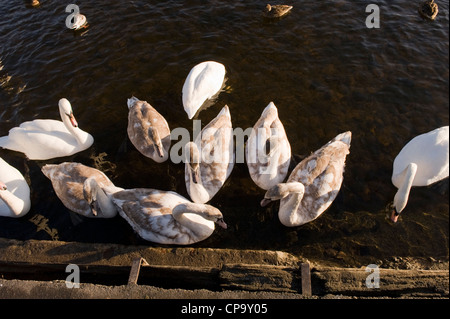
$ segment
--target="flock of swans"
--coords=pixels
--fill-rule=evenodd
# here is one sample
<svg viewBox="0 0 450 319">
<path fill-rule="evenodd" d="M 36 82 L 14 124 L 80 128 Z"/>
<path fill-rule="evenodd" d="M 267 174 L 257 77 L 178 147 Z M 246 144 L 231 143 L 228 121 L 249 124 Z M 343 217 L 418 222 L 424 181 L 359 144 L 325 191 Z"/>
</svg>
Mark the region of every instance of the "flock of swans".
<svg viewBox="0 0 450 319">
<path fill-rule="evenodd" d="M 227 229 L 221 211 L 207 203 L 218 193 L 233 170 L 235 159 L 231 116 L 229 108 L 226 104 L 215 118 L 203 128 L 201 134 L 185 145 L 185 184 L 190 200 L 174 192 L 146 188 L 124 189 L 115 185 L 103 172 L 76 162 L 64 162 L 60 164 L 46 164 L 40 170 L 50 180 L 57 196 L 68 209 L 85 217 L 98 218 L 113 218 L 118 214 L 125 219 L 139 236 L 148 241 L 164 244 L 189 245 L 208 238 L 214 232 L 215 224 Z M 352 136 L 350 131 L 341 133 L 300 162 L 287 178 L 291 157 L 291 147 L 274 102 L 270 102 L 265 108 L 253 127 L 245 146 L 245 158 L 251 178 L 257 186 L 266 191 L 261 206 L 280 199 L 278 215 L 281 223 L 289 227 L 299 226 L 312 221 L 321 215 L 333 202 L 341 188 L 346 158 L 349 153 Z M 29 160 L 46 160 L 69 156 L 87 149 L 95 142 L 93 136 L 79 128 L 69 101 L 63 97 L 58 103 L 61 120 L 39 119 L 25 122 L 11 129 L 7 136 L 0 137 L 0 148 L 24 153 Z M 393 200 L 390 217 L 393 222 L 397 222 L 399 214 L 405 209 L 412 186 L 428 186 L 449 176 L 449 126 L 444 126 L 415 137 L 406 144 L 394 160 L 392 176 L 392 182 L 398 189 Z M 128 112 L 127 134 L 134 147 L 143 155 L 159 163 L 168 160 L 171 143 L 169 125 L 165 118 L 150 104 L 132 96 L 127 102 Z M 205 61 L 193 67 L 186 78 L 182 91 L 182 103 L 189 120 L 197 116 L 207 101 L 214 100 L 224 88 L 226 71 L 224 64 L 213 61 Z M 0 157 L 0 216 L 21 218 L 31 210 L 30 189 L 22 174 Z M 265 17 L 280 17 L 292 10 L 291 6 L 267 6 L 264 13 Z M 214 161 L 204 161 L 202 155 L 205 150 Z M 86 25 L 87 19 L 82 15 L 75 21 Z"/>
<path fill-rule="evenodd" d="M 113 218 L 119 213 L 143 239 L 162 244 L 188 245 L 208 238 L 213 232 L 216 224 L 226 229 L 222 213 L 216 208 L 207 204 L 219 191 L 230 175 L 235 161 L 231 116 L 229 108 L 226 104 L 215 118 L 205 126 L 195 140 L 185 144 L 185 181 L 190 200 L 172 191 L 164 191 L 148 188 L 124 189 L 117 186 L 101 171 L 76 162 L 64 162 L 60 164 L 47 164 L 42 167 L 42 172 L 51 182 L 57 196 L 68 209 L 84 216 L 95 218 Z M 278 216 L 281 223 L 289 227 L 299 226 L 317 218 L 332 204 L 342 185 L 346 157 L 349 153 L 352 135 L 350 131 L 339 134 L 299 163 L 293 170 L 286 181 L 291 157 L 291 147 L 274 103 L 270 102 L 254 125 L 245 147 L 245 156 L 250 175 L 255 184 L 266 191 L 260 206 L 266 206 L 269 202 L 280 200 Z M 0 147 L 24 153 L 29 160 L 45 160 L 68 156 L 87 149 L 94 143 L 94 137 L 78 127 L 70 102 L 63 97 L 59 102 L 61 121 L 42 119 L 24 122 L 20 126 L 12 128 L 7 136 L 0 137 Z M 395 159 L 393 165 L 392 182 L 398 189 L 393 201 L 391 219 L 395 223 L 407 203 L 411 186 L 427 186 L 449 176 L 449 127 L 445 126 L 417 136 L 406 144 Z M 165 118 L 150 104 L 132 96 L 128 101 L 128 137 L 138 151 L 158 163 L 167 161 L 170 145 L 170 128 Z M 190 119 L 199 114 L 204 103 L 220 94 L 225 82 L 225 67 L 218 62 L 206 61 L 195 66 L 188 75 L 182 90 L 183 107 Z M 23 217 L 31 208 L 29 187 L 21 173 L 0 158 L 0 216 Z M 205 149 L 216 161 L 203 161 L 201 154 Z"/>
</svg>

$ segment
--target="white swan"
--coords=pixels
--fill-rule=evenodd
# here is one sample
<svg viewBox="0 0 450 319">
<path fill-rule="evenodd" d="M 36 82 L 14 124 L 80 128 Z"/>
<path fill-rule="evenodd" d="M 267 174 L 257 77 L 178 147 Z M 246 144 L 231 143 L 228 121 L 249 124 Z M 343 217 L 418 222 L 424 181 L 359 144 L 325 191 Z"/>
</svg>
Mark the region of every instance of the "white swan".
<svg viewBox="0 0 450 319">
<path fill-rule="evenodd" d="M 307 223 L 315 219 L 319 216 L 329 207 L 336 197 L 340 189 L 343 179 L 343 175 L 346 157 L 349 152 L 352 132 L 348 131 L 337 136 L 298 164 L 291 173 L 286 183 L 281 183 L 273 187 L 266 192 L 265 197 L 261 202 L 261 206 L 265 206 L 271 201 L 281 199 L 278 215 L 281 223 L 286 226 L 290 227 L 297 226 Z"/>
<path fill-rule="evenodd" d="M 206 203 L 218 192 L 229 176 L 234 166 L 234 145 L 231 118 L 228 106 L 226 104 L 218 115 L 207 125 L 203 129 L 194 142 L 190 142 L 186 144 L 185 149 L 186 160 L 185 161 L 185 179 L 187 191 L 193 202 L 198 203 Z"/>
<path fill-rule="evenodd" d="M 31 206 L 30 193 L 30 189 L 22 174 L 18 170 L 7 163 L 0 156 L 0 216 L 15 217 L 21 217 L 28 213 Z"/>
<path fill-rule="evenodd" d="M 45 176 L 51 180 L 54 189 L 57 196 L 68 209 L 79 214 L 87 217 L 104 218 L 111 218 L 117 215 L 117 210 L 110 198 L 111 194 L 124 189 L 115 186 L 104 173 L 94 168 L 86 166 L 82 164 L 73 162 L 65 162 L 57 165 L 51 164 L 44 165 L 41 169 Z"/>
<path fill-rule="evenodd" d="M 169 156 L 169 150 L 171 142 L 170 137 L 170 130 L 167 122 L 163 116 L 158 112 L 148 103 L 140 100 L 135 97 L 131 97 L 127 102 L 129 110 L 127 133 L 133 145 L 144 155 L 159 163 L 166 161 Z"/>
<path fill-rule="evenodd" d="M 119 208 L 119 213 L 143 239 L 157 243 L 164 244 L 189 245 L 203 240 L 209 237 L 215 229 L 214 222 L 226 229 L 227 226 L 223 220 L 222 213 L 216 208 L 212 206 L 204 204 L 195 204 L 175 192 L 150 189 L 139 188 L 137 189 L 129 189 L 114 193 L 111 197 L 114 203 Z"/>
<path fill-rule="evenodd" d="M 193 67 L 187 77 L 183 86 L 182 93 L 182 99 L 184 108 L 189 118 L 191 120 L 206 100 L 210 99 L 216 95 L 221 89 L 225 80 L 225 75 L 226 71 L 224 65 L 220 63 L 212 61 L 205 61 Z"/>
<path fill-rule="evenodd" d="M 398 189 L 393 202 L 393 209 L 390 217 L 393 222 L 397 222 L 398 217 L 405 207 L 409 197 L 410 190 L 412 186 L 425 186 L 430 185 L 449 176 L 449 126 L 444 126 L 423 134 L 416 136 L 405 145 L 394 160 L 393 165 L 392 182 Z"/>
<path fill-rule="evenodd" d="M 62 121 L 46 119 L 45 120 L 39 119 L 22 123 L 19 127 L 15 127 L 10 130 L 8 136 L 0 137 L 0 147 L 24 153 L 30 160 L 44 160 L 72 155 L 88 148 L 92 145 L 94 140 L 92 136 L 79 128 L 74 116 L 70 102 L 63 97 L 59 102 L 59 110 Z"/>
<path fill-rule="evenodd" d="M 264 110 L 261 116 L 254 126 L 246 144 L 246 160 L 250 175 L 253 181 L 261 188 L 267 190 L 279 183 L 283 182 L 288 172 L 291 155 L 291 148 L 282 123 L 279 119 L 277 109 L 273 102 L 270 102 Z"/>
<path fill-rule="evenodd" d="M 73 18 L 74 20 L 72 27 L 73 30 L 78 30 L 83 29 L 88 27 L 88 24 L 86 16 L 82 14 L 78 13 L 76 14 L 75 14 Z"/>
</svg>

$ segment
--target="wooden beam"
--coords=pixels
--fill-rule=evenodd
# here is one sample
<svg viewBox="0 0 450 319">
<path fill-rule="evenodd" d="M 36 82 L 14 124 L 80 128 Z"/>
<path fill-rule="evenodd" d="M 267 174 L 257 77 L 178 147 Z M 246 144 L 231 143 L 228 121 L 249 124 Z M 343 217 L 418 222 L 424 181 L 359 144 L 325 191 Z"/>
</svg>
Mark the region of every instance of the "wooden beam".
<svg viewBox="0 0 450 319">
<path fill-rule="evenodd" d="M 143 258 L 139 257 L 140 258 L 136 258 L 133 260 L 130 272 L 128 281 L 128 285 L 137 284 L 137 281 L 138 279 L 141 266 L 144 265 L 144 266 L 148 265 L 147 261 Z"/>
<path fill-rule="evenodd" d="M 311 281 L 310 269 L 310 265 L 308 261 L 307 263 L 301 263 L 301 279 L 302 285 L 301 283 L 302 289 L 302 295 L 307 296 L 311 296 L 312 294 Z"/>
</svg>

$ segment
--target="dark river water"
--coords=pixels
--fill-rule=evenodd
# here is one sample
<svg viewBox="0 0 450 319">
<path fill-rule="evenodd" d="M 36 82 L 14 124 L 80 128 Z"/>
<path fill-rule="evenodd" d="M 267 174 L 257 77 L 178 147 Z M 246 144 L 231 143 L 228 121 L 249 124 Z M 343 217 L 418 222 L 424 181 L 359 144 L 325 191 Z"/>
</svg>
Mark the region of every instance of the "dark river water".
<svg viewBox="0 0 450 319">
<path fill-rule="evenodd" d="M 74 156 L 46 161 L 30 161 L 21 153 L 0 149 L 0 156 L 23 173 L 31 187 L 32 209 L 27 215 L 19 219 L 0 217 L 0 237 L 24 240 L 31 239 L 130 244 L 159 246 L 140 239 L 120 216 L 105 221 L 79 217 L 65 208 L 56 196 L 49 181 L 39 170 L 44 164 L 74 161 L 102 169 L 117 186 L 127 188 L 144 187 L 175 191 L 188 197 L 184 180 L 184 164 L 175 164 L 169 161 L 159 164 L 140 154 L 127 139 L 127 99 L 133 95 L 150 103 L 165 117 L 171 129 L 183 127 L 192 132 L 192 124 L 182 106 L 181 92 L 184 81 L 191 68 L 202 61 L 213 60 L 224 64 L 227 71 L 226 90 L 220 94 L 216 103 L 200 113 L 203 126 L 214 118 L 225 104 L 229 106 L 234 127 L 247 128 L 254 125 L 266 105 L 272 100 L 277 106 L 296 160 L 320 147 L 339 133 L 350 130 L 353 134 L 341 191 L 332 206 L 316 220 L 300 227 L 289 228 L 282 226 L 277 217 L 278 203 L 263 209 L 258 205 L 265 193 L 252 182 L 245 163 L 236 164 L 228 181 L 210 203 L 222 211 L 229 228 L 216 230 L 210 238 L 193 246 L 198 247 L 284 250 L 300 256 L 359 265 L 399 256 L 449 257 L 449 214 L 448 179 L 433 186 L 413 189 L 407 206 L 397 224 L 386 221 L 385 207 L 393 199 L 396 189 L 391 183 L 392 163 L 398 152 L 412 137 L 449 123 L 449 1 L 438 1 L 439 13 L 434 22 L 425 21 L 418 14 L 418 1 L 376 1 L 380 10 L 380 28 L 367 28 L 365 8 L 371 1 L 285 1 L 295 8 L 281 20 L 269 21 L 260 16 L 266 2 L 253 0 L 239 1 L 204 0 L 174 1 L 75 1 L 82 13 L 88 17 L 89 29 L 75 33 L 65 26 L 67 0 L 42 0 L 39 8 L 30 7 L 24 0 L 7 0 L 0 3 L 0 136 L 6 135 L 11 128 L 31 119 L 59 119 L 57 103 L 64 96 L 71 102 L 80 127 L 94 136 L 95 142 L 91 148 Z"/>
</svg>

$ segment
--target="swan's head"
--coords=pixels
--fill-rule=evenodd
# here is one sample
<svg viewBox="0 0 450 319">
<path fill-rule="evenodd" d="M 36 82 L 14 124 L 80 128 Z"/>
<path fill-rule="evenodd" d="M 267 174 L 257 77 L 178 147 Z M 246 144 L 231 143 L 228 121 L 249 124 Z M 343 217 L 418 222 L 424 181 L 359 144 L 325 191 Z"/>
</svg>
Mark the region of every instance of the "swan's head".
<svg viewBox="0 0 450 319">
<path fill-rule="evenodd" d="M 6 184 L 4 184 L 4 183 L 0 181 L 0 190 L 4 191 L 8 189 L 7 188 Z"/>
<path fill-rule="evenodd" d="M 95 178 L 91 177 L 86 179 L 83 185 L 83 195 L 85 199 L 89 205 L 92 213 L 94 216 L 98 216 L 98 213 L 100 209 L 99 205 L 97 201 L 97 191 L 99 186 Z"/>
<path fill-rule="evenodd" d="M 204 218 L 212 221 L 224 229 L 227 229 L 227 225 L 224 221 L 223 216 L 219 209 L 216 208 L 210 205 L 204 204 L 203 215 Z"/>
<path fill-rule="evenodd" d="M 192 177 L 192 181 L 196 184 L 200 182 L 200 154 L 198 148 L 196 144 L 192 142 L 190 142 L 186 144 L 185 148 L 186 160 L 186 164 Z"/>
<path fill-rule="evenodd" d="M 394 202 L 390 202 L 386 207 L 385 210 L 387 214 L 387 216 L 386 217 L 390 219 L 391 222 L 396 223 L 401 212 L 401 211 L 398 210 L 395 205 Z"/>
<path fill-rule="evenodd" d="M 272 8 L 270 4 L 266 4 L 265 10 L 266 12 L 270 12 Z"/>
<path fill-rule="evenodd" d="M 283 199 L 284 198 L 291 194 L 296 194 L 303 195 L 305 190 L 304 185 L 300 183 L 296 182 L 292 182 L 290 183 L 280 183 L 267 190 L 263 200 L 260 203 L 262 207 L 267 206 L 270 202 Z"/>
<path fill-rule="evenodd" d="M 70 102 L 65 98 L 63 98 L 59 100 L 59 108 L 62 120 L 65 117 L 67 117 L 73 127 L 78 127 L 78 124 L 73 114 L 73 111 Z"/>
</svg>

